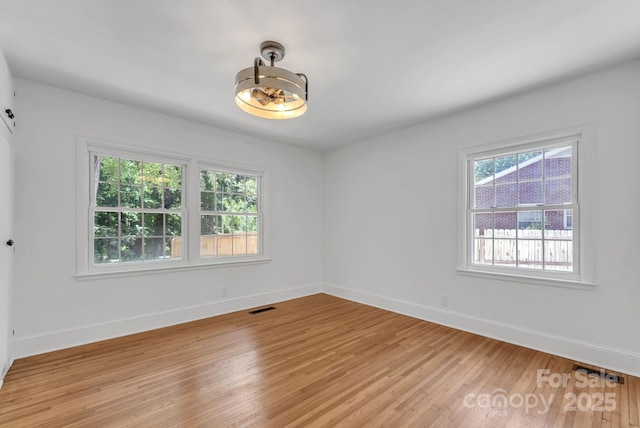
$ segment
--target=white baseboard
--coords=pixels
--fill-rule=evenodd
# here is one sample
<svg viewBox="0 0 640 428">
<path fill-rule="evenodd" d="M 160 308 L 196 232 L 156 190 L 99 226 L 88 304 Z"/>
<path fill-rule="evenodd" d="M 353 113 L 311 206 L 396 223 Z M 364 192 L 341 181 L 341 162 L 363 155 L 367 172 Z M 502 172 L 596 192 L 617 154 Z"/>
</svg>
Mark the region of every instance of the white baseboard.
<svg viewBox="0 0 640 428">
<path fill-rule="evenodd" d="M 626 350 L 609 347 L 559 336 L 485 319 L 479 318 L 456 312 L 417 304 L 393 298 L 329 284 L 324 284 L 323 290 L 327 294 L 431 322 L 540 351 L 615 371 L 635 376 L 640 378 L 640 354 Z"/>
<path fill-rule="evenodd" d="M 7 361 L 2 373 L 0 373 L 0 389 L 2 389 L 4 378 L 8 372 L 12 365 L 14 360 L 13 358 L 9 358 L 8 361 Z"/>
<path fill-rule="evenodd" d="M 162 312 L 97 324 L 84 326 L 72 329 L 50 332 L 46 334 L 15 338 L 12 344 L 12 357 L 20 358 L 127 335 L 155 329 L 223 314 L 315 294 L 322 292 L 322 284 L 310 284 L 302 286 L 260 294 L 224 300 Z"/>
</svg>

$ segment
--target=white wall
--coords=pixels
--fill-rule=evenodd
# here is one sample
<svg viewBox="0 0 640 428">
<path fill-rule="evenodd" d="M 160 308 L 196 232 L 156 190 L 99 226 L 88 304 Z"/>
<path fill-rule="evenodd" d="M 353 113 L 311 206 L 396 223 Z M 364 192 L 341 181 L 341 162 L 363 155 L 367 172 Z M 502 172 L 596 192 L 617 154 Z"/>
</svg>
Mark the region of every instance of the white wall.
<svg viewBox="0 0 640 428">
<path fill-rule="evenodd" d="M 325 164 L 323 257 L 325 289 L 331 293 L 584 361 L 640 375 L 640 282 L 635 268 L 640 259 L 640 196 L 638 174 L 640 158 L 640 61 L 635 61 L 375 138 L 327 153 Z M 457 274 L 457 152 L 459 148 L 585 124 L 595 124 L 595 157 L 597 161 L 593 193 L 595 209 L 593 213 L 597 287 L 591 291 L 568 289 L 468 277 Z M 440 306 L 441 294 L 448 295 L 449 307 Z"/>
<path fill-rule="evenodd" d="M 13 304 L 14 352 L 18 357 L 202 317 L 291 298 L 319 291 L 322 265 L 321 234 L 322 155 L 314 152 L 244 136 L 16 78 L 16 110 L 20 112 L 18 126 L 15 133 L 17 215 L 15 237 L 17 243 Z M 179 151 L 211 158 L 263 166 L 269 175 L 271 220 L 271 263 L 263 264 L 79 281 L 74 276 L 76 272 L 76 135 L 86 136 L 173 151 Z M 222 287 L 229 288 L 229 297 L 221 298 Z"/>
</svg>

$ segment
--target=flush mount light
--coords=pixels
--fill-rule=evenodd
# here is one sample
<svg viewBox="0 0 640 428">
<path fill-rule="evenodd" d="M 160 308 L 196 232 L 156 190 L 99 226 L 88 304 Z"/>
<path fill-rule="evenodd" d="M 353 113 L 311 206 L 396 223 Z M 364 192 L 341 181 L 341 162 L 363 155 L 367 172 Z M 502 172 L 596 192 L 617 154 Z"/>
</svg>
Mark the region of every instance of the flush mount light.
<svg viewBox="0 0 640 428">
<path fill-rule="evenodd" d="M 253 115 L 270 119 L 288 119 L 298 117 L 305 113 L 307 109 L 308 93 L 308 80 L 305 74 L 299 73 L 293 73 L 285 69 L 274 67 L 274 63 L 282 60 L 285 54 L 284 46 L 278 42 L 266 41 L 259 46 L 262 57 L 270 62 L 269 67 L 257 56 L 254 61 L 254 66 L 242 70 L 235 76 L 235 102 L 242 110 Z"/>
</svg>

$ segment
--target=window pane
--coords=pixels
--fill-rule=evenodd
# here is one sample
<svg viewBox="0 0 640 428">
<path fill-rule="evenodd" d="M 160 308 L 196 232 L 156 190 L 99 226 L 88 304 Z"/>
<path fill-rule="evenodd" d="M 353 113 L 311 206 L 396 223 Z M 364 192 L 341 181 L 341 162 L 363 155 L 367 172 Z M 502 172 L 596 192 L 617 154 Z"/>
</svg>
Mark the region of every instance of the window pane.
<svg viewBox="0 0 640 428">
<path fill-rule="evenodd" d="M 165 235 L 172 236 L 180 236 L 182 228 L 182 214 L 166 214 L 166 228 Z"/>
<path fill-rule="evenodd" d="M 494 158 L 479 160 L 474 162 L 474 184 L 486 184 L 480 182 L 491 180 L 493 176 L 494 172 Z"/>
<path fill-rule="evenodd" d="M 560 178 L 558 179 L 548 179 L 545 183 L 545 204 L 552 205 L 570 203 L 572 198 L 571 179 L 569 178 Z"/>
<path fill-rule="evenodd" d="M 246 192 L 248 196 L 251 196 L 255 198 L 257 195 L 257 181 L 255 177 L 248 176 L 246 182 Z"/>
<path fill-rule="evenodd" d="M 542 239 L 542 210 L 533 210 L 531 211 L 522 211 L 518 212 L 518 237 L 524 239 Z"/>
<path fill-rule="evenodd" d="M 537 180 L 535 181 L 521 181 L 519 184 L 518 201 L 519 205 L 538 204 L 543 204 L 542 191 L 542 180 Z"/>
<path fill-rule="evenodd" d="M 258 243 L 259 245 L 258 236 L 258 220 L 257 216 L 247 216 L 247 254 L 258 254 Z"/>
<path fill-rule="evenodd" d="M 257 201 L 257 197 L 253 195 L 248 195 L 247 198 L 247 206 L 246 208 L 247 212 L 253 213 L 257 213 L 258 211 Z"/>
<path fill-rule="evenodd" d="M 232 230 L 234 234 L 238 234 L 241 233 L 246 232 L 247 228 L 247 221 L 246 216 L 233 216 L 232 219 Z"/>
<path fill-rule="evenodd" d="M 94 237 L 118 237 L 118 231 L 119 217 L 117 212 L 96 212 L 94 215 Z"/>
<path fill-rule="evenodd" d="M 178 236 L 173 238 L 166 238 L 165 243 L 165 257 L 173 259 L 177 259 L 182 257 L 181 244 L 182 240 Z"/>
<path fill-rule="evenodd" d="M 150 209 L 154 209 L 161 208 L 162 204 L 162 194 L 159 187 L 150 187 L 144 186 L 144 207 Z"/>
<path fill-rule="evenodd" d="M 118 159 L 111 157 L 105 157 L 94 155 L 94 164 L 97 172 L 96 177 L 98 177 L 98 181 L 105 182 L 110 182 L 114 183 L 118 181 Z"/>
<path fill-rule="evenodd" d="M 170 188 L 182 188 L 182 166 L 166 165 L 164 167 L 165 175 L 164 186 Z"/>
<path fill-rule="evenodd" d="M 141 214 L 133 212 L 122 212 L 121 215 L 121 234 L 124 236 L 142 236 L 142 229 Z"/>
<path fill-rule="evenodd" d="M 128 208 L 141 208 L 142 192 L 142 187 L 133 185 L 120 185 L 120 192 L 121 206 Z"/>
<path fill-rule="evenodd" d="M 219 227 L 218 220 L 219 222 L 219 216 L 209 215 L 201 215 L 201 222 L 200 235 L 212 235 L 218 233 Z"/>
<path fill-rule="evenodd" d="M 144 236 L 154 236 L 159 237 L 164 235 L 164 215 L 157 213 L 144 213 Z"/>
<path fill-rule="evenodd" d="M 493 237 L 493 213 L 473 213 L 473 221 L 474 237 Z"/>
<path fill-rule="evenodd" d="M 229 194 L 223 193 L 216 193 L 216 210 L 222 212 L 231 210 L 231 197 Z"/>
<path fill-rule="evenodd" d="M 220 173 L 216 173 L 216 190 L 222 192 L 231 192 L 231 184 L 236 174 Z"/>
<path fill-rule="evenodd" d="M 101 207 L 118 207 L 118 184 L 99 183 L 97 188 L 95 205 Z"/>
<path fill-rule="evenodd" d="M 572 230 L 573 228 L 573 211 L 572 209 L 568 209 L 566 210 L 562 210 L 563 221 L 564 229 L 567 230 Z"/>
<path fill-rule="evenodd" d="M 241 234 L 239 235 L 234 235 L 233 238 L 233 254 L 236 255 L 246 255 L 247 253 L 247 239 L 246 234 Z"/>
<path fill-rule="evenodd" d="M 162 186 L 162 172 L 163 168 L 161 163 L 144 162 L 143 166 L 143 170 L 144 182 L 145 186 Z"/>
<path fill-rule="evenodd" d="M 544 152 L 545 159 L 544 168 L 544 175 L 546 178 L 563 177 L 571 176 L 572 152 L 571 145 L 559 148 L 547 149 Z"/>
<path fill-rule="evenodd" d="M 243 195 L 236 194 L 232 196 L 232 211 L 235 212 L 245 212 L 247 207 L 247 205 L 246 200 L 244 195 Z"/>
<path fill-rule="evenodd" d="M 245 191 L 245 187 L 246 177 L 241 175 L 235 175 L 231 183 L 231 192 L 238 193 L 244 193 Z"/>
<path fill-rule="evenodd" d="M 221 228 L 223 233 L 217 236 L 217 256 L 229 256 L 233 254 L 233 235 L 229 232 L 231 232 L 231 216 L 219 216 L 221 224 Z"/>
<path fill-rule="evenodd" d="M 110 263 L 119 261 L 118 240 L 117 238 L 113 238 L 105 239 L 98 238 L 94 240 L 94 260 L 95 264 Z"/>
<path fill-rule="evenodd" d="M 123 237 L 122 242 L 121 251 L 122 261 L 138 261 L 142 259 L 142 238 L 128 237 Z"/>
<path fill-rule="evenodd" d="M 517 216 L 516 212 L 496 212 L 494 216 L 494 229 L 493 234 L 494 240 L 493 244 L 494 258 L 494 264 L 504 266 L 514 266 L 516 257 L 516 224 Z"/>
<path fill-rule="evenodd" d="M 232 231 L 232 216 L 226 216 L 222 215 L 224 216 L 219 216 L 221 223 L 221 229 L 220 233 L 225 234 L 230 234 Z"/>
<path fill-rule="evenodd" d="M 518 155 L 518 172 L 520 181 L 527 180 L 542 180 L 542 151 L 534 151 L 532 152 L 522 153 Z"/>
<path fill-rule="evenodd" d="M 515 230 L 496 230 L 496 239 L 494 239 L 494 264 L 502 266 L 516 266 L 516 243 L 515 234 Z M 513 238 L 511 239 L 501 239 L 503 238 Z"/>
<path fill-rule="evenodd" d="M 213 171 L 201 170 L 200 177 L 200 186 L 201 190 L 215 190 L 215 174 Z"/>
<path fill-rule="evenodd" d="M 544 242 L 545 248 L 545 269 L 548 270 L 566 271 L 570 272 L 573 271 L 573 241 L 557 240 L 547 240 Z"/>
<path fill-rule="evenodd" d="M 518 240 L 518 266 L 524 268 L 531 268 L 540 269 L 543 267 L 542 260 L 542 240 L 523 240 Z"/>
<path fill-rule="evenodd" d="M 482 209 L 495 207 L 495 189 L 492 183 L 488 185 L 479 186 L 475 186 L 474 191 L 474 208 L 478 209 Z"/>
<path fill-rule="evenodd" d="M 516 212 L 510 212 L 496 212 L 495 215 L 495 226 L 494 226 L 496 230 L 504 230 L 513 231 L 512 235 L 515 237 L 515 230 L 517 229 L 516 224 L 517 217 Z"/>
<path fill-rule="evenodd" d="M 572 239 L 573 210 L 569 209 L 570 210 L 549 210 L 545 211 L 545 229 L 544 231 L 545 239 Z"/>
<path fill-rule="evenodd" d="M 165 254 L 165 250 L 164 245 L 165 241 L 164 238 L 144 238 L 144 250 L 145 260 L 156 260 L 164 258 Z"/>
<path fill-rule="evenodd" d="M 517 183 L 509 183 L 505 184 L 496 184 L 496 207 L 507 208 L 513 207 L 517 206 L 518 197 L 517 192 Z"/>
<path fill-rule="evenodd" d="M 496 183 L 513 183 L 517 181 L 517 159 L 516 155 L 511 155 L 509 156 L 499 157 L 495 159 L 495 179 Z"/>
<path fill-rule="evenodd" d="M 138 184 L 142 183 L 142 161 L 122 159 L 120 161 L 120 182 L 125 183 Z"/>
<path fill-rule="evenodd" d="M 201 192 L 201 210 L 206 211 L 215 211 L 215 193 L 211 192 Z"/>
<path fill-rule="evenodd" d="M 493 243 L 492 239 L 474 239 L 474 246 L 473 263 L 478 264 L 482 264 L 493 265 Z"/>
<path fill-rule="evenodd" d="M 168 189 L 164 188 L 164 209 L 181 209 L 182 205 L 182 189 Z"/>
<path fill-rule="evenodd" d="M 207 257 L 216 256 L 217 254 L 218 239 L 218 235 L 202 235 L 201 238 L 201 246 L 200 253 L 201 257 Z"/>
<path fill-rule="evenodd" d="M 247 219 L 247 231 L 250 232 L 258 232 L 258 217 L 256 216 L 248 216 Z"/>
</svg>

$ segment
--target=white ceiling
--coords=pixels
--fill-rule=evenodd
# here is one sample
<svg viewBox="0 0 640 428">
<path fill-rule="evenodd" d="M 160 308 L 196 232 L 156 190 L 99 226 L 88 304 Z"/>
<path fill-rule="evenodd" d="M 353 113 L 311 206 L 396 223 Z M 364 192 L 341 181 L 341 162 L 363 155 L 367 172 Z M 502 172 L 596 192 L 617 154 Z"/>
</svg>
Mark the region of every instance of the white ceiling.
<svg viewBox="0 0 640 428">
<path fill-rule="evenodd" d="M 640 0 L 398 0 L 390 1 L 342 0 L 307 1 L 301 0 L 0 0 L 0 42 L 13 75 L 255 136 L 322 151 L 428 120 L 428 119 L 619 62 L 640 57 Z M 253 117 L 241 111 L 234 103 L 233 83 L 236 72 L 252 65 L 263 40 L 277 40 L 286 46 L 286 56 L 277 66 L 309 76 L 309 110 L 303 117 L 282 122 Z"/>
</svg>

